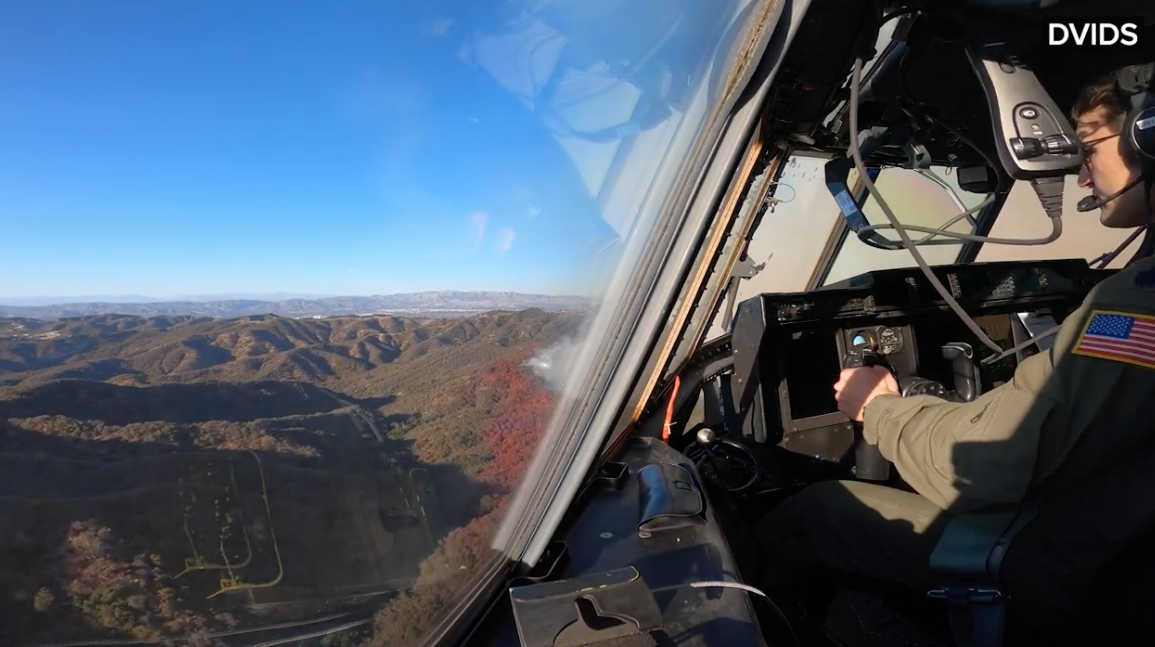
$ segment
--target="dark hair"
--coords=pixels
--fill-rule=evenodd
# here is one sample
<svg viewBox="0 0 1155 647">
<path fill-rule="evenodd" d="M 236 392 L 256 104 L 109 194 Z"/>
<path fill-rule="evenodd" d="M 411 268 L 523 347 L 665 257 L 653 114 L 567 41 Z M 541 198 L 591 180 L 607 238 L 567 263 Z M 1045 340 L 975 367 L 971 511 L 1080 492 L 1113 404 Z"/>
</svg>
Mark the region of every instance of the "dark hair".
<svg viewBox="0 0 1155 647">
<path fill-rule="evenodd" d="M 1071 118 L 1076 121 L 1081 117 L 1096 109 L 1101 109 L 1105 112 L 1106 123 L 1121 129 L 1131 106 L 1131 99 L 1129 95 L 1121 90 L 1117 83 L 1115 73 L 1112 72 L 1085 86 L 1080 93 L 1071 110 Z"/>
</svg>

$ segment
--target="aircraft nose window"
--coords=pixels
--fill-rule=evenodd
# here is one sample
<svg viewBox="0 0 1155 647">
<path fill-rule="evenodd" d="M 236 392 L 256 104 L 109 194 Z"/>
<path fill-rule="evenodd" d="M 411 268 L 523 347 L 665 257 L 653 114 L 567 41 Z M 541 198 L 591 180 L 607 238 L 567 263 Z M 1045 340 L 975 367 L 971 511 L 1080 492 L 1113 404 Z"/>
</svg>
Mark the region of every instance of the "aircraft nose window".
<svg viewBox="0 0 1155 647">
<path fill-rule="evenodd" d="M 492 586 L 490 563 L 523 535 L 513 528 L 554 501 L 515 505 L 518 490 L 541 491 L 540 480 L 559 478 L 573 463 L 530 471 L 540 439 L 591 424 L 561 413 L 613 371 L 611 316 L 627 316 L 663 224 L 708 136 L 726 122 L 713 106 L 738 88 L 723 73 L 753 33 L 746 23 L 763 14 L 749 0 L 457 0 L 453 2 L 235 3 L 173 2 L 0 2 L 0 216 L 6 244 L 0 270 L 0 644 L 416 645 Z"/>
<path fill-rule="evenodd" d="M 960 212 L 981 204 L 987 196 L 960 190 L 956 175 L 944 168 L 932 167 L 926 174 L 906 169 L 887 167 L 882 170 L 875 183 L 902 224 L 946 229 L 951 232 L 974 233 L 973 221 L 965 218 L 954 219 Z M 829 285 L 870 270 L 913 266 L 914 262 L 910 254 L 872 248 L 862 243 L 852 234 L 843 241 L 823 285 Z M 919 247 L 923 257 L 933 266 L 953 263 L 962 247 L 961 241 L 939 239 L 946 244 Z M 885 223 L 886 219 L 873 196 L 867 196 L 861 207 L 870 223 Z M 920 233 L 915 238 L 926 237 Z"/>
</svg>

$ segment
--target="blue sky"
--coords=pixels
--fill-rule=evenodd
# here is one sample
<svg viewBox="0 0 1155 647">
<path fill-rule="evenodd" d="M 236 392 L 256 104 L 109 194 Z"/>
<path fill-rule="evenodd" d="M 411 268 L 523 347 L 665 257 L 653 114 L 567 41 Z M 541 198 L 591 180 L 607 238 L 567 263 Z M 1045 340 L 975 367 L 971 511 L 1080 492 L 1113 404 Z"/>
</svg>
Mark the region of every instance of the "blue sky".
<svg viewBox="0 0 1155 647">
<path fill-rule="evenodd" d="M 162 297 L 209 293 L 379 294 L 434 289 L 486 289 L 552 293 L 587 292 L 591 269 L 609 259 L 597 250 L 614 238 L 570 160 L 533 114 L 480 67 L 462 62 L 461 46 L 478 24 L 442 20 L 457 9 L 478 11 L 479 2 L 442 3 L 440 14 L 422 3 L 368 2 L 85 0 L 7 0 L 0 4 L 0 217 L 4 250 L 0 260 L 0 301 L 4 296 L 137 294 Z"/>
</svg>

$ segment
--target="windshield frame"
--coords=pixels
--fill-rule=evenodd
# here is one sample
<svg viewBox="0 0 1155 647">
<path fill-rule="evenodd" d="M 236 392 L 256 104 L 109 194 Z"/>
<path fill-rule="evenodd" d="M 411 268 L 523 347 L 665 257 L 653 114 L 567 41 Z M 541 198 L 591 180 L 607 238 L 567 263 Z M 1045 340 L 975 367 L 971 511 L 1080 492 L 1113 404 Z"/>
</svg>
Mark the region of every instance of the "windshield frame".
<svg viewBox="0 0 1155 647">
<path fill-rule="evenodd" d="M 757 148 L 750 140 L 755 131 L 755 124 L 762 119 L 766 100 L 775 77 L 810 5 L 810 0 L 791 3 L 789 17 L 781 16 L 768 38 L 769 46 L 758 67 L 758 86 L 752 86 L 742 104 L 731 116 L 712 160 L 707 179 L 698 190 L 698 194 L 686 220 L 697 223 L 695 228 L 682 230 L 678 243 L 684 253 L 671 256 L 669 262 L 677 260 L 679 264 L 663 269 L 661 284 L 666 290 L 666 300 L 648 305 L 647 330 L 652 330 L 650 339 L 642 338 L 647 347 L 639 349 L 637 355 L 641 368 L 632 383 L 625 385 L 629 390 L 626 401 L 635 403 L 634 408 L 620 410 L 600 450 L 599 464 L 616 452 L 631 435 L 646 404 L 659 389 L 663 376 L 668 378 L 674 367 L 670 364 L 678 339 L 693 332 L 691 325 L 703 326 L 703 336 L 714 317 L 685 321 L 679 326 L 670 325 L 679 309 L 688 314 L 699 298 L 698 289 L 686 279 L 704 246 L 703 238 L 715 221 L 732 217 L 720 209 L 727 190 L 744 190 L 746 183 L 734 184 L 735 167 L 749 151 Z M 735 218 L 730 226 L 741 222 L 742 218 Z M 771 8 L 780 14 L 781 6 Z M 766 145 L 761 150 L 770 150 Z"/>
<path fill-rule="evenodd" d="M 500 585 L 513 575 L 526 573 L 538 563 L 598 460 L 639 378 L 665 322 L 666 305 L 673 302 L 700 238 L 714 215 L 712 207 L 720 198 L 733 167 L 757 121 L 774 74 L 754 74 L 771 61 L 775 71 L 810 1 L 792 2 L 788 35 L 780 26 L 785 4 L 777 0 L 751 0 L 737 11 L 732 28 L 740 35 L 715 52 L 708 82 L 712 101 L 707 118 L 701 124 L 668 195 L 651 197 L 659 201 L 656 223 L 643 237 L 628 236 L 621 257 L 637 261 L 620 263 L 605 292 L 613 297 L 597 306 L 583 336 L 596 343 L 572 370 L 579 379 L 571 391 L 582 395 L 560 400 L 491 546 L 497 552 L 477 570 L 471 589 L 462 593 L 451 607 L 441 611 L 439 620 L 426 636 L 430 644 L 452 644 L 468 637 L 476 627 L 480 615 L 499 601 L 505 589 Z"/>
<path fill-rule="evenodd" d="M 757 69 L 771 63 L 776 70 L 810 0 L 792 3 L 788 35 L 782 27 L 784 4 L 776 0 L 754 0 L 739 12 L 745 14 L 741 37 L 730 44 L 730 51 L 718 51 L 712 66 L 712 83 L 720 92 L 693 144 L 691 156 L 685 160 L 670 194 L 662 199 L 657 223 L 647 237 L 626 241 L 640 262 L 620 266 L 607 293 L 620 295 L 614 302 L 601 305 L 590 325 L 589 338 L 601 340 L 596 351 L 591 349 L 587 378 L 575 387 L 583 396 L 562 402 L 557 410 L 494 544 L 524 569 L 534 567 L 565 517 L 577 493 L 597 467 L 596 463 L 626 411 L 630 394 L 636 390 L 644 367 L 651 363 L 654 343 L 668 323 L 665 314 L 677 295 L 703 233 L 714 216 L 713 208 L 724 192 L 731 171 L 756 123 L 773 74 L 761 75 L 752 93 L 749 86 Z"/>
</svg>

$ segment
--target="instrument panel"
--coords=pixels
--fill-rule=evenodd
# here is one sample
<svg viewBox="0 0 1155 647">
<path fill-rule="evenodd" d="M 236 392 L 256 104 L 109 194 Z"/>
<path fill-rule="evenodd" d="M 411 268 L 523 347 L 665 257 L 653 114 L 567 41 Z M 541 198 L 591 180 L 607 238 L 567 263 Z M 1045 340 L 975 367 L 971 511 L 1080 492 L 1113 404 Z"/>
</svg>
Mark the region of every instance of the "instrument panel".
<svg viewBox="0 0 1155 647">
<path fill-rule="evenodd" d="M 838 461 L 854 443 L 851 422 L 838 410 L 832 387 L 845 367 L 879 364 L 891 369 L 905 395 L 949 395 L 958 390 L 957 374 L 946 352 L 947 344 L 969 345 L 981 354 L 987 352 L 917 267 L 873 271 L 809 292 L 762 294 L 740 303 L 735 317 L 731 337 L 734 376 L 730 383 L 731 397 L 743 435 L 757 442 L 779 445 L 797 454 Z M 1050 261 L 986 263 L 935 267 L 933 271 L 953 296 L 1000 345 L 1012 342 L 1015 312 L 1045 313 L 1058 321 L 1076 308 L 1091 288 L 1114 271 L 1090 269 L 1083 259 Z M 1013 369 L 1014 357 L 981 369 L 979 393 Z M 981 320 L 1006 330 L 997 338 Z"/>
<path fill-rule="evenodd" d="M 890 326 L 869 326 L 871 327 L 853 328 L 843 332 L 847 349 L 854 351 L 868 350 L 884 356 L 889 356 L 902 352 L 904 348 L 904 336 L 901 329 Z"/>
</svg>

